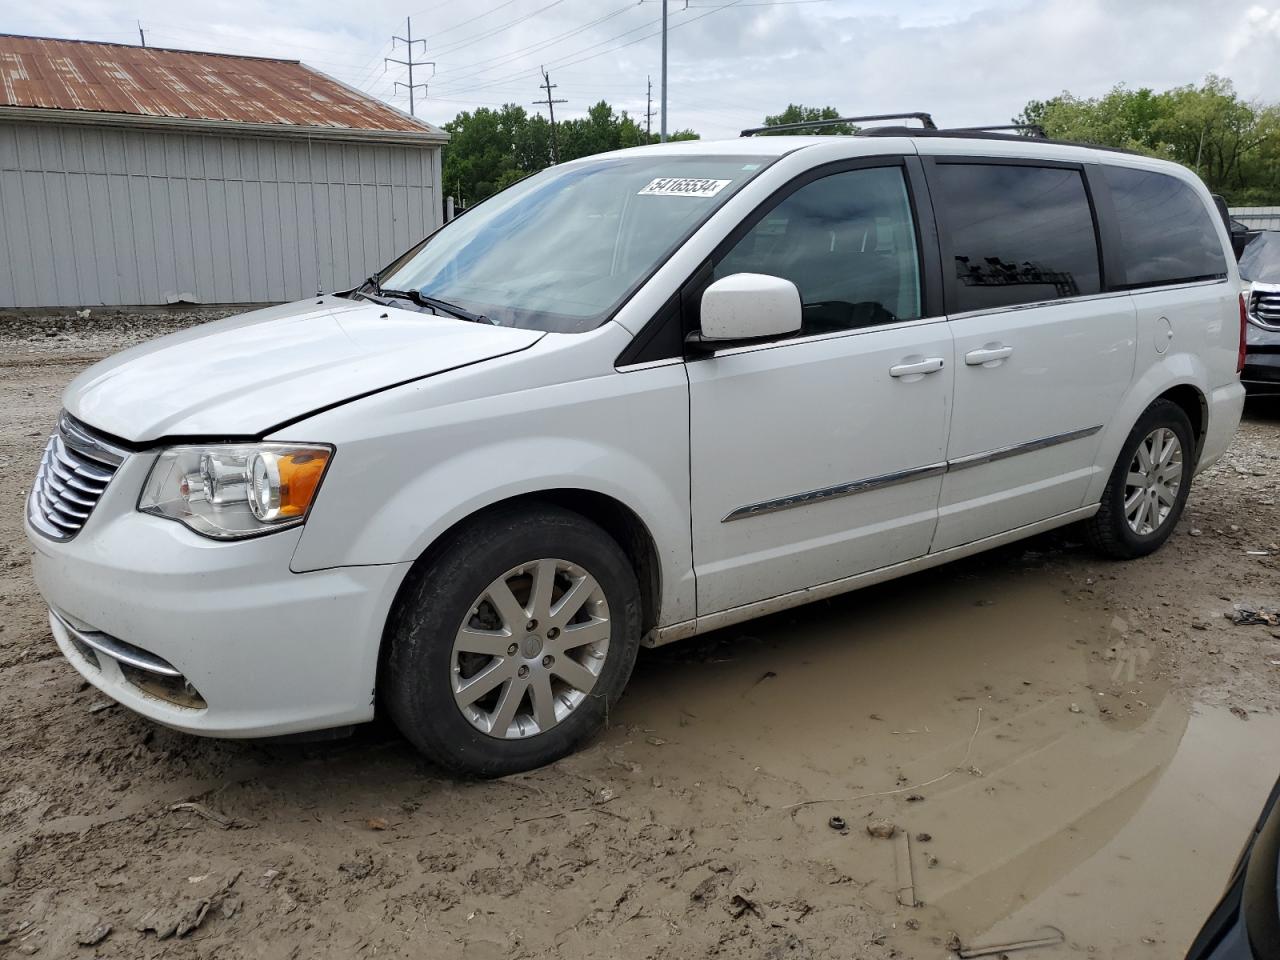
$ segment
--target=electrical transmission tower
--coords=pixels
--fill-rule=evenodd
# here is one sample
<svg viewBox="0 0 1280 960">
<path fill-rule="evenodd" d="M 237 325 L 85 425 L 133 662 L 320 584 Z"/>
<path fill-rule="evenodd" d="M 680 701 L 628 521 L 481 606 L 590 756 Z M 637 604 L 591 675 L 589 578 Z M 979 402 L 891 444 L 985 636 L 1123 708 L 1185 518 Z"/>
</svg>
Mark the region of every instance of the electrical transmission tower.
<svg viewBox="0 0 1280 960">
<path fill-rule="evenodd" d="M 545 82 L 541 86 L 546 92 L 545 100 L 534 101 L 534 105 L 544 105 L 548 106 L 551 132 L 551 142 L 552 164 L 558 163 L 558 148 L 556 126 L 554 115 L 554 105 L 558 103 L 567 103 L 566 99 L 553 99 L 551 91 L 555 89 L 557 85 L 551 83 L 547 70 L 542 66 L 541 71 Z"/>
<path fill-rule="evenodd" d="M 395 63 L 407 67 L 408 73 L 408 83 L 394 82 L 393 91 L 405 86 L 408 90 L 410 111 L 411 116 L 415 116 L 415 89 L 420 88 L 425 92 L 428 86 L 425 82 L 415 84 L 413 77 L 414 67 L 430 66 L 434 75 L 435 63 L 428 61 L 415 61 L 413 53 L 413 43 L 419 43 L 423 44 L 422 53 L 426 53 L 426 39 L 413 40 L 412 35 L 411 18 L 406 18 L 406 37 L 392 36 L 393 48 L 397 41 L 404 43 L 406 47 L 406 59 L 385 58 L 385 64 Z"/>
</svg>

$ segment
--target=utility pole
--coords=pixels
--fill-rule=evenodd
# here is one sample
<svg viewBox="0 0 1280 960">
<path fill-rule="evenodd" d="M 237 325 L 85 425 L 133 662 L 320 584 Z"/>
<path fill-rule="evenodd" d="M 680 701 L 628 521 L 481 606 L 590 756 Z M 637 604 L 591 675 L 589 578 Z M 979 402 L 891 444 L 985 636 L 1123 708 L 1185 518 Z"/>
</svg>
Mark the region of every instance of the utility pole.
<svg viewBox="0 0 1280 960">
<path fill-rule="evenodd" d="M 142 47 L 146 48 L 145 34 L 139 19 L 137 22 L 138 30 Z"/>
<path fill-rule="evenodd" d="M 425 94 L 427 87 L 426 83 L 415 84 L 413 80 L 414 66 L 431 66 L 434 75 L 435 63 L 427 61 L 415 61 L 413 55 L 413 43 L 423 43 L 423 54 L 426 52 L 426 39 L 413 40 L 411 26 L 411 18 L 406 18 L 406 37 L 393 36 L 393 48 L 397 41 L 405 43 L 407 60 L 391 58 L 385 58 L 384 71 L 386 70 L 385 64 L 396 63 L 408 68 L 408 83 L 394 82 L 393 90 L 403 86 L 407 88 L 409 95 L 410 114 L 415 117 L 415 89 L 422 88 Z"/>
<path fill-rule="evenodd" d="M 558 86 L 551 83 L 545 67 L 540 67 L 545 82 L 541 86 L 546 92 L 546 100 L 534 101 L 534 105 L 541 105 L 545 103 L 548 107 L 551 130 L 551 140 L 552 164 L 558 163 L 558 148 L 556 126 L 554 116 L 554 104 L 568 102 L 564 99 L 553 99 L 551 91 Z"/>
<path fill-rule="evenodd" d="M 667 35 L 668 11 L 668 0 L 662 0 L 662 32 L 660 97 L 661 101 L 660 114 L 660 142 L 666 142 L 668 129 L 667 120 L 667 59 L 668 39 Z"/>
<path fill-rule="evenodd" d="M 646 133 L 647 141 L 651 141 L 651 131 L 653 110 L 652 109 L 652 84 L 651 77 L 647 76 L 646 123 Z"/>
</svg>

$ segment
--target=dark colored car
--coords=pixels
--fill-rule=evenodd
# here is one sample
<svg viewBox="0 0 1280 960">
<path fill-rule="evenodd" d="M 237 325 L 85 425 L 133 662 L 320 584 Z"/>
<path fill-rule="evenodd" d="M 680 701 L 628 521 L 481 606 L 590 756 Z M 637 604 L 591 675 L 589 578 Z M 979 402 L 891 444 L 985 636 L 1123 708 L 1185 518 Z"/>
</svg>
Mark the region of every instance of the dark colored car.
<svg viewBox="0 0 1280 960">
<path fill-rule="evenodd" d="M 1212 197 L 1220 215 L 1227 227 L 1236 259 L 1240 259 L 1247 245 L 1258 235 L 1259 231 L 1249 227 L 1241 221 L 1230 216 L 1226 200 L 1222 196 L 1215 194 Z"/>
<path fill-rule="evenodd" d="M 1248 390 L 1254 394 L 1280 395 L 1280 231 L 1263 230 L 1249 243 L 1239 261 L 1240 274 L 1247 286 L 1248 324 L 1246 334 L 1246 356 L 1241 378 Z"/>
<path fill-rule="evenodd" d="M 1280 861 L 1280 781 L 1273 788 L 1262 813 L 1234 869 L 1228 889 L 1189 949 L 1186 960 L 1280 960 L 1280 881 L 1277 874 Z"/>
</svg>

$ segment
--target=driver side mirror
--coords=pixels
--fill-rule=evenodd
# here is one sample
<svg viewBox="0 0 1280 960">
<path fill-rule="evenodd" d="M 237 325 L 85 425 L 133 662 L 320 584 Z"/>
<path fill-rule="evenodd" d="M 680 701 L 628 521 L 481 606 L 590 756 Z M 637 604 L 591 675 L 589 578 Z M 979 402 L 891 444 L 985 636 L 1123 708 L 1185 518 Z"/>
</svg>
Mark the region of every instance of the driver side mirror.
<svg viewBox="0 0 1280 960">
<path fill-rule="evenodd" d="M 702 294 L 700 314 L 700 342 L 751 340 L 790 334 L 801 330 L 802 304 L 798 288 L 790 281 L 765 274 L 739 273 L 719 279 L 708 286 Z"/>
</svg>

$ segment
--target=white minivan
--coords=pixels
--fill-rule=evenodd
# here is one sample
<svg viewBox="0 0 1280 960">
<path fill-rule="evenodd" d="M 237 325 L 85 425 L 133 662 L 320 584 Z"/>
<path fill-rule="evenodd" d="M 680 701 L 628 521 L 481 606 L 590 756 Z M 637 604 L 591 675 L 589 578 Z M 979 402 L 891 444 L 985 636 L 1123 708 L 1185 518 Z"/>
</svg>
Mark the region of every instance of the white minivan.
<svg viewBox="0 0 1280 960">
<path fill-rule="evenodd" d="M 1194 474 L 1224 453 L 1240 418 L 1243 303 L 1229 236 L 1204 185 L 1183 167 L 1145 157 L 1021 136 L 895 127 L 848 136 L 773 136 L 647 146 L 558 165 L 525 179 L 450 222 L 358 289 L 248 313 L 161 338 L 93 366 L 72 383 L 28 500 L 27 527 L 55 641 L 80 673 L 119 703 L 178 730 L 223 737 L 273 736 L 351 726 L 384 711 L 424 754 L 453 769 L 487 777 L 530 768 L 563 756 L 599 728 L 628 681 L 640 645 L 655 646 L 925 568 L 1076 521 L 1104 554 L 1131 559 L 1160 547 L 1179 519 Z"/>
</svg>

